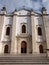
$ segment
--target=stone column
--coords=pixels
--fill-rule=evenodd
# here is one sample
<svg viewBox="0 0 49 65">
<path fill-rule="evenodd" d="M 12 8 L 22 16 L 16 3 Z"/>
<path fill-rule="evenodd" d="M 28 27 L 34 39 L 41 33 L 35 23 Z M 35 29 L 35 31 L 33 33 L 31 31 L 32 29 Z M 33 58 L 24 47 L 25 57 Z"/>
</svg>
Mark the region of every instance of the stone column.
<svg viewBox="0 0 49 65">
<path fill-rule="evenodd" d="M 4 29 L 4 22 L 6 21 L 4 21 L 6 13 L 6 8 L 4 6 L 1 10 L 0 21 L 0 54 L 2 54 L 4 52 L 3 47 L 2 39 L 3 33 L 3 29 L 4 31 L 3 27 Z"/>
<path fill-rule="evenodd" d="M 32 52 L 33 54 L 38 52 L 36 50 L 36 46 L 35 35 L 35 28 L 34 17 L 34 12 L 32 10 L 31 15 L 31 19 L 32 31 Z"/>
<path fill-rule="evenodd" d="M 3 32 L 4 20 L 5 15 L 1 15 L 3 16 L 0 16 L 0 32 L 1 30 L 0 35 L 0 53 L 3 53 L 4 52 L 3 47 L 2 38 Z"/>
<path fill-rule="evenodd" d="M 16 34 L 16 17 L 17 19 L 16 10 L 13 15 L 13 20 L 12 31 L 12 35 L 11 46 L 11 54 L 17 54 L 17 45 Z"/>
</svg>

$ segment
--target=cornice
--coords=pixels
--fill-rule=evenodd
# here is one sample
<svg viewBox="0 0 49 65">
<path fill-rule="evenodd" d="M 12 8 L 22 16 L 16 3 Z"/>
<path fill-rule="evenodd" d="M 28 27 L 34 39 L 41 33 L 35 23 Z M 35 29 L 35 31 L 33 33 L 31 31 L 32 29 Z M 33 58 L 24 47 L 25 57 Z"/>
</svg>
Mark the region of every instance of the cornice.
<svg viewBox="0 0 49 65">
<path fill-rule="evenodd" d="M 23 17 L 30 16 L 28 17 L 33 16 L 49 16 L 49 14 L 40 14 L 36 13 L 32 13 L 30 14 L 24 15 L 12 14 L 0 14 L 0 16 L 9 16 L 13 17 L 14 16 Z"/>
<path fill-rule="evenodd" d="M 11 42 L 11 40 L 9 41 L 2 41 L 2 43 L 7 43 Z"/>
<path fill-rule="evenodd" d="M 21 35 L 17 35 L 16 38 L 29 38 L 33 36 L 26 34 L 19 34 Z"/>
</svg>

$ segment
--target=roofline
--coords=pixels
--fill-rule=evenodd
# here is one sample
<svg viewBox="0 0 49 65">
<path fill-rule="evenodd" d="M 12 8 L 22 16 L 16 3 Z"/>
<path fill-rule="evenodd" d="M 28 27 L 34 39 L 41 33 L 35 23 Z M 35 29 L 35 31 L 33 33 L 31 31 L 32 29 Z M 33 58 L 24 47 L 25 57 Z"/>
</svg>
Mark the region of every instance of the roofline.
<svg viewBox="0 0 49 65">
<path fill-rule="evenodd" d="M 42 15 L 40 16 L 45 15 L 49 16 L 49 14 L 44 14 L 35 12 L 33 9 L 29 10 L 24 8 L 20 8 L 22 9 L 16 10 L 16 12 L 23 10 L 28 11 L 31 13 L 32 12 L 36 14 L 31 14 L 32 15 L 36 15 L 37 14 L 38 15 Z M 15 12 L 14 10 L 13 12 L 4 14 L 0 13 L 0 15 L 4 15 L 9 16 L 18 15 L 13 13 Z"/>
<path fill-rule="evenodd" d="M 23 10 L 25 10 L 31 12 L 31 10 L 23 8 L 19 9 L 15 12 L 17 12 Z"/>
</svg>

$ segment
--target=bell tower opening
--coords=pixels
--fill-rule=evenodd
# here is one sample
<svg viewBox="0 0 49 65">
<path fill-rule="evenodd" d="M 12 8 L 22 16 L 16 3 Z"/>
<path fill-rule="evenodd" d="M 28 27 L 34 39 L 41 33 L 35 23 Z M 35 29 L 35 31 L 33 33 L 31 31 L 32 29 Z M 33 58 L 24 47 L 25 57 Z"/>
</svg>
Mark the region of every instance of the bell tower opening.
<svg viewBox="0 0 49 65">
<path fill-rule="evenodd" d="M 21 53 L 27 53 L 27 44 L 24 40 L 21 44 Z"/>
</svg>

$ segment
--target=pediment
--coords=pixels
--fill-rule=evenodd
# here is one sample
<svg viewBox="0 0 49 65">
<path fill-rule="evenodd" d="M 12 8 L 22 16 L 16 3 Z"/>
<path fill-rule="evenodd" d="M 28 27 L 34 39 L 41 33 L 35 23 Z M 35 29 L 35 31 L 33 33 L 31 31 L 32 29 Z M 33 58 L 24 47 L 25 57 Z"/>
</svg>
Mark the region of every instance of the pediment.
<svg viewBox="0 0 49 65">
<path fill-rule="evenodd" d="M 30 11 L 25 9 L 22 9 L 17 11 L 17 15 L 26 15 L 30 14 Z"/>
</svg>

